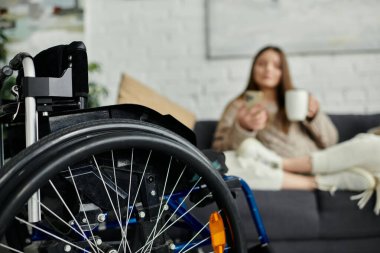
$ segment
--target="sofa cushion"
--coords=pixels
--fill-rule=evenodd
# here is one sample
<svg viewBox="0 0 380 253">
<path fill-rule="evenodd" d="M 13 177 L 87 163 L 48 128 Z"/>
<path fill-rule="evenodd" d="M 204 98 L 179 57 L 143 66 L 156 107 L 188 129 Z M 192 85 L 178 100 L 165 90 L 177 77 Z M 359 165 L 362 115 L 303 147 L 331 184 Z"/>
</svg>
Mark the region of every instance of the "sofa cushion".
<svg viewBox="0 0 380 253">
<path fill-rule="evenodd" d="M 256 190 L 254 192 L 254 196 L 269 238 L 272 240 L 284 239 L 283 240 L 297 240 L 313 239 L 317 238 L 319 234 L 319 222 L 318 207 L 315 192 L 311 191 L 284 190 L 280 191 L 266 191 Z M 240 208 L 243 221 L 251 219 L 248 208 Z M 254 227 L 248 223 L 244 223 L 248 226 L 244 229 L 252 231 Z M 254 240 L 258 236 L 251 232 L 252 236 L 250 236 L 249 241 Z M 242 198 L 239 202 L 239 206 L 243 206 L 245 201 Z"/>
<path fill-rule="evenodd" d="M 369 238 L 360 238 L 340 240 L 331 240 L 327 239 L 313 240 L 284 240 L 272 241 L 270 244 L 273 253 L 371 253 L 378 252 L 379 247 L 380 237 L 373 237 Z"/>
<path fill-rule="evenodd" d="M 188 128 L 193 129 L 195 122 L 196 117 L 194 113 L 183 107 L 173 102 L 164 96 L 158 93 L 152 89 L 126 74 L 123 74 L 119 89 L 118 104 L 127 103 L 143 105 L 150 108 L 155 110 L 163 115 L 170 114 L 179 121 L 188 127 Z"/>
<path fill-rule="evenodd" d="M 301 191 L 293 190 L 271 191 L 265 191 L 255 190 L 254 194 L 256 202 L 269 238 L 272 240 L 299 240 L 328 239 L 339 240 L 351 238 L 365 238 L 378 237 L 380 234 L 380 218 L 374 214 L 373 209 L 375 200 L 374 195 L 365 207 L 361 210 L 357 206 L 356 201 L 351 201 L 350 196 L 357 194 L 357 192 L 343 191 L 337 191 L 333 196 L 329 192 L 321 191 Z M 240 212 L 244 225 L 245 234 L 247 235 L 249 243 L 256 242 L 258 237 L 249 212 L 248 206 L 241 193 L 237 198 L 237 200 Z"/>
<path fill-rule="evenodd" d="M 359 192 L 339 191 L 335 192 L 333 196 L 328 192 L 317 191 L 318 207 L 320 218 L 320 237 L 323 238 L 335 239 L 350 238 L 366 238 L 380 236 L 380 217 L 375 215 L 373 211 L 375 201 L 375 197 L 373 196 L 367 205 L 361 210 L 357 206 L 357 201 L 351 201 L 350 196 L 357 194 Z"/>
</svg>

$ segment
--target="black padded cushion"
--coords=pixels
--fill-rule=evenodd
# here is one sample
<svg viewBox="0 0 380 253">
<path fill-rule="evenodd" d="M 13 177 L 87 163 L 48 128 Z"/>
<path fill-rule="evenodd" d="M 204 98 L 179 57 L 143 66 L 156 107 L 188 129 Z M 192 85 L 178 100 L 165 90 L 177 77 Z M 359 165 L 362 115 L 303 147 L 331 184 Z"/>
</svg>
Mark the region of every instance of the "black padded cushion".
<svg viewBox="0 0 380 253">
<path fill-rule="evenodd" d="M 85 45 L 81 42 L 73 42 L 68 45 L 60 45 L 49 48 L 37 54 L 34 58 L 35 69 L 37 77 L 62 77 L 65 71 L 69 66 L 69 58 L 71 55 L 72 69 L 72 81 L 73 93 L 74 97 L 87 97 L 88 91 L 88 68 L 87 55 Z"/>
<path fill-rule="evenodd" d="M 299 191 L 293 190 L 271 191 L 265 191 L 255 190 L 254 194 L 258 208 L 263 219 L 269 238 L 273 240 L 309 240 L 317 238 L 339 240 L 346 238 L 366 238 L 375 237 L 380 234 L 380 218 L 374 214 L 373 210 L 375 202 L 375 197 L 373 196 L 367 205 L 361 211 L 357 205 L 357 201 L 351 201 L 349 197 L 360 192 L 340 191 L 336 191 L 333 196 L 329 192 L 323 191 Z M 250 218 L 248 210 L 240 209 L 243 221 Z M 238 206 L 245 206 L 244 199 L 238 199 Z M 250 240 L 256 239 L 256 233 L 252 233 Z"/>
<path fill-rule="evenodd" d="M 351 201 L 350 196 L 358 194 L 360 192 L 338 191 L 333 195 L 328 192 L 316 191 L 316 194 L 319 207 L 320 229 L 319 235 L 321 238 L 336 239 L 336 240 L 344 238 L 366 238 L 375 237 L 380 235 L 380 217 L 374 214 L 373 210 L 375 203 L 375 193 L 364 208 L 360 210 L 357 205 L 357 201 Z"/>
<path fill-rule="evenodd" d="M 314 191 L 301 191 L 293 190 L 271 191 L 265 191 L 255 190 L 254 194 L 258 208 L 262 217 L 264 225 L 268 235 L 271 240 L 276 240 L 280 239 L 285 240 L 301 240 L 314 239 L 318 237 L 320 228 L 320 223 L 318 211 L 318 204 L 315 193 Z M 257 233 L 253 230 L 254 226 L 247 223 L 245 227 L 247 234 L 249 230 L 253 231 L 249 235 L 249 242 L 257 238 Z M 245 221 L 249 220 L 251 216 L 247 209 L 241 208 L 242 219 Z M 245 201 L 242 199 L 237 199 L 239 206 L 243 206 Z"/>
<path fill-rule="evenodd" d="M 339 133 L 339 142 L 345 141 L 350 139 L 359 133 L 365 133 L 370 129 L 375 127 L 380 126 L 380 114 L 360 115 L 349 114 L 347 115 L 329 115 L 332 121 L 337 128 Z"/>
</svg>

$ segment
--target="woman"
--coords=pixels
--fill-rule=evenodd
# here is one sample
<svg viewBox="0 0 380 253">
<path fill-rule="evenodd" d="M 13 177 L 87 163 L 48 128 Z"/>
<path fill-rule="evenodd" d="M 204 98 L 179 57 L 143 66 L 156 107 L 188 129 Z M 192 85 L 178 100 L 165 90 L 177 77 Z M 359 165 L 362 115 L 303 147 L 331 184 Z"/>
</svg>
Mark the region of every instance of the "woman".
<svg viewBox="0 0 380 253">
<path fill-rule="evenodd" d="M 218 125 L 214 139 L 213 148 L 219 151 L 225 151 L 227 165 L 231 173 L 247 179 L 252 188 L 267 189 L 303 189 L 308 190 L 317 189 L 328 190 L 341 189 L 358 191 L 363 190 L 369 194 L 375 188 L 375 181 L 372 171 L 358 163 L 348 163 L 343 167 L 335 168 L 339 163 L 335 159 L 333 164 L 328 168 L 322 168 L 330 163 L 329 159 L 334 157 L 330 155 L 327 148 L 337 143 L 338 136 L 336 128 L 327 116 L 320 110 L 318 101 L 310 94 L 307 120 L 300 122 L 290 122 L 287 118 L 285 112 L 285 91 L 293 88 L 285 56 L 282 50 L 277 47 L 269 46 L 260 50 L 254 59 L 249 80 L 245 91 L 228 104 Z M 250 90 L 259 90 L 263 92 L 263 101 L 248 109 L 244 100 L 244 93 Z M 338 145 L 336 149 L 344 155 L 345 151 Z M 358 146 L 355 141 L 351 146 Z M 326 152 L 318 152 L 326 148 Z M 374 163 L 380 164 L 380 160 Z"/>
<path fill-rule="evenodd" d="M 255 137 L 271 150 L 273 150 L 282 157 L 294 157 L 307 154 L 314 151 L 336 144 L 338 137 L 336 128 L 325 114 L 319 111 L 319 105 L 316 99 L 310 95 L 308 118 L 305 122 L 291 122 L 287 120 L 285 113 L 285 91 L 293 88 L 285 56 L 283 52 L 277 47 L 266 47 L 260 51 L 254 59 L 248 84 L 244 92 L 231 102 L 227 107 L 218 125 L 213 145 L 213 148 L 220 151 L 236 149 L 243 140 L 249 137 Z M 249 109 L 245 106 L 243 97 L 245 91 L 249 90 L 259 90 L 263 91 L 264 99 L 262 103 L 256 105 Z"/>
</svg>

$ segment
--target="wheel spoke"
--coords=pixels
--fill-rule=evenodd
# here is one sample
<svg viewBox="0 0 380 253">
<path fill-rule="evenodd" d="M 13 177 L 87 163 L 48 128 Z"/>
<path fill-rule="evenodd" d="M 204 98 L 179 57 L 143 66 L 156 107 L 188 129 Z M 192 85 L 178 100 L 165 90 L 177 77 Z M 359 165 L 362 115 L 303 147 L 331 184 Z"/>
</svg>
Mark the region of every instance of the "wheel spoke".
<svg viewBox="0 0 380 253">
<path fill-rule="evenodd" d="M 127 240 L 128 232 L 127 225 L 128 227 L 129 217 L 130 208 L 129 210 L 130 202 L 130 201 L 132 182 L 133 167 L 134 157 L 134 148 L 132 148 L 131 153 L 131 157 L 130 172 L 129 179 L 128 194 L 127 207 L 127 211 L 126 218 L 127 216 L 126 225 L 125 231 L 123 231 L 123 236 L 124 234 L 123 241 L 122 239 L 124 249 L 124 253 L 126 253 L 126 246 L 128 245 L 129 252 L 131 253 L 132 251 Z M 131 211 L 132 213 L 132 208 Z"/>
<path fill-rule="evenodd" d="M 116 169 L 115 163 L 113 150 L 111 150 L 112 165 L 113 169 L 114 181 L 116 192 L 115 190 L 117 201 L 118 209 L 120 226 L 121 240 L 123 242 L 124 252 L 128 244 L 129 252 L 131 252 L 131 250 L 129 244 L 127 240 L 126 239 L 124 244 L 124 237 L 127 238 L 122 227 L 122 224 L 121 220 L 122 218 L 121 213 L 119 196 L 117 180 Z M 129 199 L 130 197 L 130 189 L 128 194 L 128 201 Z M 127 216 L 128 214 L 128 207 L 127 209 Z M 119 247 L 118 251 L 118 253 L 120 249 Z M 128 206 L 129 205 L 129 201 L 128 202 Z"/>
<path fill-rule="evenodd" d="M 181 253 L 195 238 L 208 226 L 210 221 L 208 221 L 192 238 L 188 241 L 178 253 Z M 182 253 L 188 252 L 186 251 L 190 250 L 196 246 L 197 246 L 205 240 L 202 240 L 202 241 L 194 245 Z M 220 215 L 221 210 L 219 210 L 218 212 Z M 207 239 L 211 238 L 209 237 L 205 238 Z"/>
<path fill-rule="evenodd" d="M 151 150 L 148 157 L 144 168 L 143 173 L 141 177 L 137 191 L 133 202 L 131 210 L 133 210 L 134 207 L 136 203 L 138 195 L 140 191 L 141 186 L 144 178 L 149 161 L 151 156 L 152 150 Z M 127 220 L 126 224 L 128 224 L 132 213 L 132 211 L 131 211 L 128 216 L 128 220 Z"/>
<path fill-rule="evenodd" d="M 116 172 L 116 170 L 113 151 L 112 149 L 111 151 L 112 164 L 113 170 L 114 179 L 115 189 L 117 190 L 115 190 L 117 202 L 119 218 L 120 224 L 121 222 L 121 213 L 120 204 L 118 188 Z"/>
<path fill-rule="evenodd" d="M 211 196 L 211 193 L 205 196 L 193 206 L 184 213 L 168 226 L 164 228 L 164 227 L 167 223 L 164 223 L 166 224 L 163 227 L 158 233 L 152 240 L 154 240 L 168 229 L 179 220 L 183 218 L 182 217 L 189 213 L 189 212 L 197 206 L 207 198 Z M 167 220 L 170 221 L 170 219 Z"/>
<path fill-rule="evenodd" d="M 65 225 L 71 229 L 76 233 L 82 237 L 84 239 L 90 244 L 94 245 L 94 243 L 93 243 L 87 239 L 87 237 L 82 234 L 77 230 L 70 225 L 70 224 L 65 221 L 54 212 L 41 202 L 39 202 L 42 207 L 58 219 Z"/>
<path fill-rule="evenodd" d="M 0 242 L 0 247 L 2 247 L 15 252 L 20 253 L 25 253 L 21 251 L 14 248 L 1 243 Z"/>
<path fill-rule="evenodd" d="M 172 191 L 171 192 L 169 195 L 168 199 L 166 201 L 165 205 L 167 205 L 167 204 L 170 200 L 172 196 L 172 195 L 177 188 L 178 184 L 180 181 L 186 169 L 186 165 L 185 165 L 174 186 L 173 187 Z M 157 220 L 160 220 L 165 210 L 163 209 L 162 209 L 158 217 L 157 216 Z M 147 239 L 147 241 L 150 241 L 150 239 L 153 233 L 153 228 Z M 151 241 L 151 244 L 153 244 L 153 241 Z M 144 248 L 146 244 L 147 246 L 147 242 L 144 246 Z M 163 197 L 164 199 L 164 196 Z"/>
<path fill-rule="evenodd" d="M 167 220 L 166 222 L 159 232 L 161 232 L 162 229 L 165 229 L 165 225 L 171 220 L 178 210 L 184 203 L 186 201 L 190 194 L 194 189 L 200 181 L 202 178 L 201 176 L 195 183 L 191 189 L 187 194 L 182 200 L 181 202 L 174 211 L 171 215 Z M 203 201 L 203 200 L 204 199 L 200 200 Z M 207 197 L 206 195 L 205 197 Z"/>
<path fill-rule="evenodd" d="M 153 232 L 153 237 L 155 237 L 158 224 L 159 220 L 161 216 L 161 212 L 163 205 L 162 206 L 164 199 L 165 193 L 168 179 L 170 172 L 171 164 L 172 160 L 172 156 L 171 155 L 169 162 L 166 175 L 163 189 L 161 197 L 159 209 L 157 213 L 157 217 L 155 225 L 152 230 Z M 153 246 L 153 241 L 150 245 L 149 253 L 151 250 Z M 147 240 L 149 240 L 152 234 L 151 232 Z"/>
<path fill-rule="evenodd" d="M 80 203 L 81 208 L 83 211 L 84 216 L 89 230 L 92 238 L 95 244 L 95 248 L 98 253 L 99 253 L 99 249 L 100 250 L 97 245 L 93 232 L 89 223 L 89 218 L 88 220 L 87 214 L 78 191 L 77 186 L 75 181 L 71 170 L 69 166 L 68 169 L 68 170 L 70 174 L 71 179 L 72 179 L 77 196 Z"/>
<path fill-rule="evenodd" d="M 72 213 L 70 209 L 66 203 L 56 187 L 55 186 L 54 184 L 50 179 L 49 182 L 52 187 L 61 201 L 72 218 L 74 223 L 77 225 L 80 231 L 81 232 L 83 237 L 87 239 L 86 240 L 93 251 L 95 252 L 95 249 L 90 242 L 88 238 L 85 234 L 76 218 L 75 217 Z M 96 244 L 95 240 L 94 243 Z"/>
<path fill-rule="evenodd" d="M 96 159 L 94 155 L 92 155 L 92 157 L 93 159 L 98 172 L 103 185 L 109 201 L 115 214 L 117 220 L 119 224 L 120 229 L 122 229 L 122 225 L 121 220 L 115 208 L 112 200 L 108 190 L 104 179 L 99 167 Z"/>
<path fill-rule="evenodd" d="M 165 223 L 159 231 L 156 236 L 155 236 L 149 241 L 144 244 L 146 245 L 152 243 L 152 242 L 168 229 L 179 220 L 202 202 L 207 198 L 211 196 L 211 193 L 210 193 L 205 196 L 199 201 L 184 213 L 173 222 L 167 226 L 166 226 L 170 221 L 172 218 L 187 199 L 194 188 L 195 188 L 202 178 L 203 177 L 199 177 L 199 178 L 195 183 L 191 189 L 178 206 Z M 141 251 L 142 251 L 145 246 L 142 247 L 135 252 L 137 253 Z"/>
<path fill-rule="evenodd" d="M 209 224 L 209 220 L 193 237 L 188 241 L 178 253 L 180 253 L 196 238 Z M 194 247 L 189 248 L 191 249 Z M 208 238 L 210 238 L 209 236 Z M 186 252 L 185 250 L 184 252 Z"/>
<path fill-rule="evenodd" d="M 191 250 L 204 242 L 210 239 L 210 237 L 208 237 L 195 244 L 188 249 L 183 252 L 184 253 L 185 253 Z M 213 251 L 209 253 L 214 253 L 214 251 Z"/>
<path fill-rule="evenodd" d="M 24 220 L 16 216 L 15 219 L 24 224 L 40 231 L 60 241 L 70 245 L 78 249 L 86 252 L 91 253 L 91 252 L 76 245 L 71 242 L 68 241 L 45 230 Z"/>
<path fill-rule="evenodd" d="M 124 239 L 126 242 L 127 244 L 127 234 L 128 226 L 132 213 L 133 210 L 135 206 L 140 190 L 149 162 L 152 152 L 152 150 L 150 150 L 146 163 L 144 167 L 143 173 L 140 180 L 132 206 L 131 210 L 129 214 L 127 214 L 126 226 L 124 231 L 124 235 L 125 235 Z M 131 178 L 130 177 L 129 194 L 130 195 L 131 182 Z M 129 205 L 128 203 L 127 210 L 129 210 Z M 131 163 L 131 168 L 132 170 L 132 161 Z M 122 240 L 120 243 L 121 243 L 124 241 Z M 131 170 L 131 175 L 132 175 L 132 171 Z M 133 155 L 133 150 L 132 153 Z M 119 247 L 120 249 L 120 246 Z"/>
</svg>

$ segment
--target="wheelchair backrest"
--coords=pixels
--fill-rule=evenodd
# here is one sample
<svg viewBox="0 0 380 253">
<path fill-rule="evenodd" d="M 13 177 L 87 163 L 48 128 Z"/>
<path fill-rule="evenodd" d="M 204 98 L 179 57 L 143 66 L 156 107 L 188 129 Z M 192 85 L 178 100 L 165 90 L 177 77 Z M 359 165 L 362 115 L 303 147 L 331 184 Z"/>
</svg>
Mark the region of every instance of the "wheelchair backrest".
<svg viewBox="0 0 380 253">
<path fill-rule="evenodd" d="M 73 93 L 74 97 L 87 97 L 89 89 L 88 88 L 88 68 L 87 55 L 85 45 L 81 42 L 73 42 L 68 45 L 60 45 L 44 50 L 37 54 L 34 58 L 35 69 L 36 73 L 36 77 L 54 77 L 58 78 L 63 76 L 65 70 L 71 66 L 72 68 L 72 85 Z"/>
<path fill-rule="evenodd" d="M 88 83 L 88 68 L 86 48 L 83 42 L 76 41 L 66 45 L 55 46 L 38 53 L 33 59 L 35 73 L 35 77 L 25 77 L 21 63 L 16 83 L 21 89 L 21 97 L 35 97 L 37 101 L 37 111 L 43 111 L 51 112 L 72 109 L 85 108 L 89 90 Z M 17 62 L 17 55 L 13 61 Z"/>
</svg>

